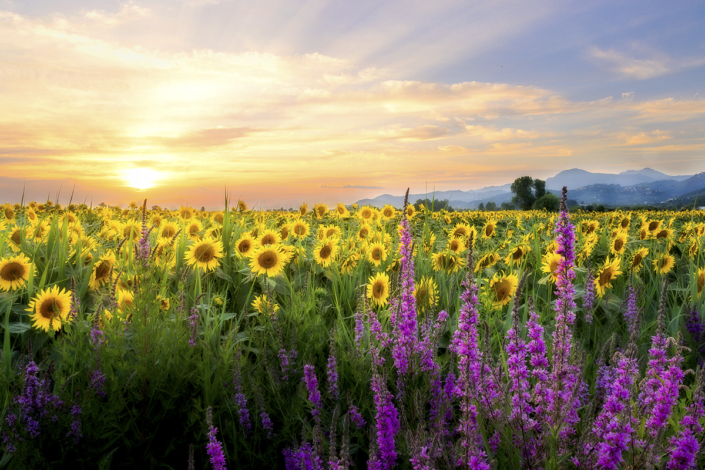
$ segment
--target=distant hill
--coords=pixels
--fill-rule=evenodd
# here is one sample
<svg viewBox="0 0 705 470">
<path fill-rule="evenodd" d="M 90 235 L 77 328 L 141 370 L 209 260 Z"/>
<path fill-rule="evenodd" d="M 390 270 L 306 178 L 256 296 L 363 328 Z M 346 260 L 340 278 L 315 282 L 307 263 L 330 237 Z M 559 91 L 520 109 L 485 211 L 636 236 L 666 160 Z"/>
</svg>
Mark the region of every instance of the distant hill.
<svg viewBox="0 0 705 470">
<path fill-rule="evenodd" d="M 681 175 L 673 176 L 648 168 L 638 170 L 628 170 L 618 174 L 594 173 L 579 169 L 563 170 L 555 176 L 546 179 L 547 190 L 555 193 L 565 186 L 569 188 L 569 198 L 583 205 L 596 204 L 603 204 L 607 206 L 629 206 L 662 204 L 688 196 L 684 200 L 694 201 L 705 189 L 705 172 L 694 175 Z M 449 200 L 451 206 L 457 209 L 476 209 L 480 203 L 494 202 L 499 206 L 504 202 L 511 202 L 513 195 L 510 190 L 511 183 L 499 186 L 491 186 L 476 190 L 439 191 L 434 194 L 410 194 L 409 199 L 412 203 L 419 199 L 435 197 L 436 200 Z M 384 194 L 371 199 L 364 199 L 356 202 L 360 205 L 367 205 L 381 207 L 387 204 L 400 208 L 403 203 L 403 196 Z"/>
</svg>

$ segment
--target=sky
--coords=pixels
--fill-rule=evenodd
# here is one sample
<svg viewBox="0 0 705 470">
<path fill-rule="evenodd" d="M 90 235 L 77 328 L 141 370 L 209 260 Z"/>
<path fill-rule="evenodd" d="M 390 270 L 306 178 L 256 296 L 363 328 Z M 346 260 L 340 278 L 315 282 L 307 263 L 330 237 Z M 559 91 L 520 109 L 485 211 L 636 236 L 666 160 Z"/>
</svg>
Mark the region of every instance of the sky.
<svg viewBox="0 0 705 470">
<path fill-rule="evenodd" d="M 376 195 L 433 190 L 465 190 L 509 183 L 521 175 L 544 179 L 569 168 L 612 173 L 648 167 L 673 175 L 694 174 L 705 170 L 705 2 L 479 0 L 236 1 L 218 0 L 109 1 L 103 0 L 0 0 L 0 202 L 53 200 L 124 205 L 147 198 L 150 205 L 223 208 L 225 195 L 257 208 L 297 207 L 303 202 L 348 203 Z"/>
</svg>

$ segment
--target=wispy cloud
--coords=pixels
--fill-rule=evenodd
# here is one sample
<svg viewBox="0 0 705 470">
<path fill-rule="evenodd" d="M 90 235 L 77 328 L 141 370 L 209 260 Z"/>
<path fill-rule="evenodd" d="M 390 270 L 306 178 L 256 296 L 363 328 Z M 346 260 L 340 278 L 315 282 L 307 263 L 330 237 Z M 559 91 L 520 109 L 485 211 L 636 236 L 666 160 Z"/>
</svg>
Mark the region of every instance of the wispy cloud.
<svg viewBox="0 0 705 470">
<path fill-rule="evenodd" d="M 642 80 L 657 77 L 691 68 L 696 68 L 705 65 L 705 57 L 677 58 L 670 57 L 663 53 L 645 49 L 638 46 L 632 55 L 612 49 L 603 50 L 597 47 L 592 47 L 589 52 L 591 57 L 606 65 L 610 69 L 624 79 L 635 79 Z"/>
<path fill-rule="evenodd" d="M 320 185 L 321 188 L 336 189 L 384 189 L 383 187 L 377 186 L 354 185 L 337 186 Z"/>
</svg>

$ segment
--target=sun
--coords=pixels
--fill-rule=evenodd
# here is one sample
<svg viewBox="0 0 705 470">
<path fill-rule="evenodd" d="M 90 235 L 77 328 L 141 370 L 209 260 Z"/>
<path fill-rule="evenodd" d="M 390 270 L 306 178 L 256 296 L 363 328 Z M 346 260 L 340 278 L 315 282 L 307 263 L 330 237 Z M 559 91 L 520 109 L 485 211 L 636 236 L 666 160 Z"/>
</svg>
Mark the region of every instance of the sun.
<svg viewBox="0 0 705 470">
<path fill-rule="evenodd" d="M 143 190 L 151 188 L 155 185 L 156 181 L 161 178 L 160 173 L 150 168 L 134 168 L 123 171 L 123 178 L 126 182 L 128 186 L 138 189 Z"/>
</svg>

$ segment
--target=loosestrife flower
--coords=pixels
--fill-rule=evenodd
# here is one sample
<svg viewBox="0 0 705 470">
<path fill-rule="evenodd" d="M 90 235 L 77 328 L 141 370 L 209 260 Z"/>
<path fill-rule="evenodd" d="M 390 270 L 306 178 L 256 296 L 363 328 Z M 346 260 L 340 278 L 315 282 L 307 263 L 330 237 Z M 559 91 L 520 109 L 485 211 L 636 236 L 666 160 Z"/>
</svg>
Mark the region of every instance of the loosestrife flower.
<svg viewBox="0 0 705 470">
<path fill-rule="evenodd" d="M 198 309 L 195 307 L 191 307 L 191 315 L 189 319 L 190 336 L 189 343 L 192 347 L 196 347 L 197 331 L 199 315 Z"/>
<path fill-rule="evenodd" d="M 222 444 L 218 441 L 216 437 L 218 430 L 217 428 L 213 426 L 212 419 L 212 409 L 210 406 L 207 410 L 207 424 L 209 428 L 208 437 L 209 435 L 209 442 L 206 446 L 208 456 L 211 464 L 214 470 L 225 470 L 227 469 L 225 456 L 223 451 Z"/>
<path fill-rule="evenodd" d="M 392 402 L 392 395 L 387 389 L 383 378 L 376 372 L 372 379 L 372 389 L 375 394 L 374 399 L 376 410 L 376 419 L 377 441 L 379 450 L 377 455 L 380 470 L 386 470 L 394 468 L 396 464 L 397 454 L 395 446 L 395 438 L 400 429 L 400 425 L 397 410 Z"/>
<path fill-rule="evenodd" d="M 681 421 L 680 426 L 680 430 L 677 435 L 669 439 L 670 448 L 669 451 L 670 459 L 666 467 L 669 470 L 690 470 L 696 468 L 696 458 L 700 450 L 700 442 L 697 436 L 704 431 L 699 421 L 705 416 L 705 401 L 703 397 L 703 387 L 705 380 L 705 369 L 701 369 L 701 374 L 698 379 L 692 403 L 687 409 L 685 415 Z"/>
<path fill-rule="evenodd" d="M 555 252 L 562 256 L 557 271 L 557 299 L 555 305 L 555 330 L 553 336 L 553 354 L 551 379 L 552 385 L 548 398 L 549 419 L 552 426 L 562 424 L 561 435 L 564 438 L 574 433 L 574 427 L 579 421 L 577 411 L 580 407 L 580 397 L 576 389 L 582 387 L 579 375 L 579 368 L 571 363 L 572 339 L 572 328 L 575 318 L 574 310 L 576 305 L 573 299 L 575 291 L 572 281 L 575 277 L 574 267 L 575 259 L 575 234 L 566 205 L 567 195 L 567 189 L 564 185 L 562 192 L 561 207 L 559 218 L 556 224 L 556 240 L 558 247 Z"/>
<path fill-rule="evenodd" d="M 304 382 L 309 393 L 308 398 L 313 407 L 311 413 L 313 416 L 316 423 L 320 424 L 321 420 L 322 402 L 320 392 L 318 389 L 318 382 L 314 367 L 310 364 L 306 364 L 304 367 Z"/>
<path fill-rule="evenodd" d="M 478 442 L 479 433 L 477 419 L 478 412 L 476 406 L 473 402 L 478 398 L 476 387 L 479 382 L 482 365 L 482 354 L 479 349 L 477 325 L 478 321 L 478 287 L 472 275 L 473 269 L 472 248 L 473 242 L 471 233 L 469 242 L 468 269 L 467 275 L 462 284 L 463 291 L 461 295 L 462 304 L 458 320 L 458 327 L 455 332 L 452 344 L 453 351 L 458 357 L 459 376 L 455 385 L 455 393 L 461 400 L 460 408 L 462 415 L 458 431 L 462 433 L 461 444 L 464 450 L 464 454 L 461 458 L 459 464 L 473 469 L 486 470 L 490 468 L 484 450 L 479 447 Z"/>
<path fill-rule="evenodd" d="M 240 359 L 239 352 L 236 357 L 233 377 L 234 393 L 234 400 L 238 408 L 238 413 L 240 425 L 242 426 L 246 434 L 250 431 L 251 427 L 249 412 L 247 405 L 247 399 L 243 391 L 242 380 L 239 367 Z"/>
<path fill-rule="evenodd" d="M 329 395 L 335 400 L 338 400 L 339 395 L 338 386 L 338 382 L 337 363 L 335 355 L 335 349 L 333 341 L 333 337 L 331 337 L 330 347 L 330 351 L 327 364 L 328 391 Z"/>
<path fill-rule="evenodd" d="M 365 421 L 358 409 L 354 404 L 350 404 L 348 412 L 350 419 L 353 423 L 359 429 L 365 427 Z"/>
</svg>

